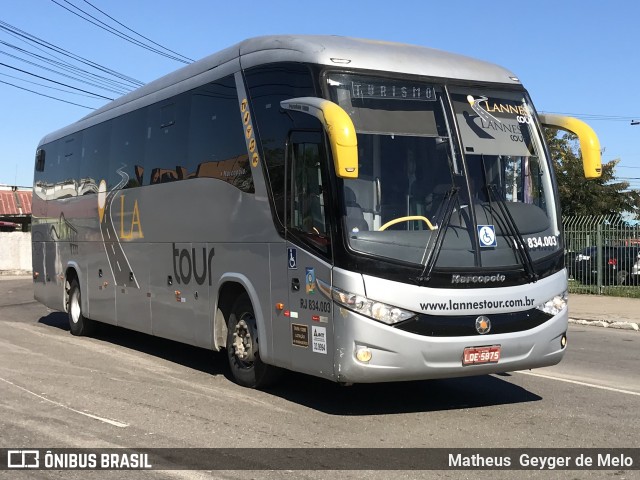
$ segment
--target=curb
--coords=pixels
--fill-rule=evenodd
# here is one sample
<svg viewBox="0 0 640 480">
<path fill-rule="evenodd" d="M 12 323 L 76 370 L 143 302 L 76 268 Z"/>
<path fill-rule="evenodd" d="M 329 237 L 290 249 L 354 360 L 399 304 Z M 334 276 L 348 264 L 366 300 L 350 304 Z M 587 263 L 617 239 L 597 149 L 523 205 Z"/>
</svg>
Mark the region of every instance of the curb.
<svg viewBox="0 0 640 480">
<path fill-rule="evenodd" d="M 569 318 L 569 323 L 607 328 L 621 329 L 628 330 L 640 331 L 640 324 L 634 322 L 620 321 L 597 320 L 583 319 L 577 319 Z"/>
<path fill-rule="evenodd" d="M 31 276 L 33 271 L 29 270 L 11 269 L 13 270 L 0 270 L 0 276 L 6 277 L 27 276 Z"/>
</svg>

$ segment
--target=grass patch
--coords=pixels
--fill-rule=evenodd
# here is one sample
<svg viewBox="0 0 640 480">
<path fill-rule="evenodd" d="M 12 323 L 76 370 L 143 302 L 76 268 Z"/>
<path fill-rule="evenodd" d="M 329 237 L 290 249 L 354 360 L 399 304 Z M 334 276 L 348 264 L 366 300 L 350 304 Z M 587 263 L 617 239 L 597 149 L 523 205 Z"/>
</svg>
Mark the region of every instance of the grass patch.
<svg viewBox="0 0 640 480">
<path fill-rule="evenodd" d="M 576 280 L 569 280 L 569 293 L 582 294 L 602 295 L 618 297 L 635 298 L 640 298 L 640 286 L 636 285 L 632 286 L 603 286 L 600 292 L 596 285 L 583 284 Z"/>
</svg>

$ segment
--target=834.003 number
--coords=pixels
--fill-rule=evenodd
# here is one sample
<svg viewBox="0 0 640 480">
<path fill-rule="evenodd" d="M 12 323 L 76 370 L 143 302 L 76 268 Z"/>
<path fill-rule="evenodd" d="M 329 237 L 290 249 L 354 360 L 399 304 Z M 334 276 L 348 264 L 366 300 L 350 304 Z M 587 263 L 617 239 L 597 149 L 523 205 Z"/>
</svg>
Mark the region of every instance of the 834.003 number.
<svg viewBox="0 0 640 480">
<path fill-rule="evenodd" d="M 558 238 L 555 236 L 544 236 L 542 237 L 531 237 L 527 238 L 527 244 L 529 249 L 534 249 L 548 247 L 553 247 L 558 245 Z"/>
</svg>

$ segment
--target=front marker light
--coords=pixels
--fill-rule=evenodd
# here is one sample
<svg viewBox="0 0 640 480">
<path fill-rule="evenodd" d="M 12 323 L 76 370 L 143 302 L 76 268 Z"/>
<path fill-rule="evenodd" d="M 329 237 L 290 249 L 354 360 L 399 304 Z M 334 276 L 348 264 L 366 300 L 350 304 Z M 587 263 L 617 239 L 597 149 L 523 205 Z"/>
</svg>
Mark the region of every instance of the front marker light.
<svg viewBox="0 0 640 480">
<path fill-rule="evenodd" d="M 356 359 L 362 363 L 369 363 L 372 358 L 372 352 L 369 348 L 362 346 L 361 346 L 356 349 Z"/>
<path fill-rule="evenodd" d="M 559 295 L 555 296 L 551 299 L 542 304 L 538 305 L 536 308 L 548 314 L 552 315 L 556 315 L 562 311 L 563 309 L 567 307 L 568 297 L 568 290 Z"/>
<path fill-rule="evenodd" d="M 321 292 L 343 307 L 366 316 L 375 320 L 383 322 L 387 324 L 392 325 L 414 317 L 416 313 L 402 309 L 398 307 L 375 301 L 366 297 L 342 290 L 336 287 L 332 287 L 318 279 L 315 280 Z"/>
</svg>

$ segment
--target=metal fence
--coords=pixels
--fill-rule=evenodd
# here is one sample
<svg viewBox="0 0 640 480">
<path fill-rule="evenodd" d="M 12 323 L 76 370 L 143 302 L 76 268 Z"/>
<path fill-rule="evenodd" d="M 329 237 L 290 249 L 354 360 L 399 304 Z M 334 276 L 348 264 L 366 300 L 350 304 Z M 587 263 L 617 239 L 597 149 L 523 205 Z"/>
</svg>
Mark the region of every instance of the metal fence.
<svg viewBox="0 0 640 480">
<path fill-rule="evenodd" d="M 640 225 L 626 221 L 617 216 L 577 216 L 563 218 L 565 238 L 565 261 L 570 280 L 569 291 L 573 293 L 600 294 L 622 296 L 640 297 Z"/>
</svg>

